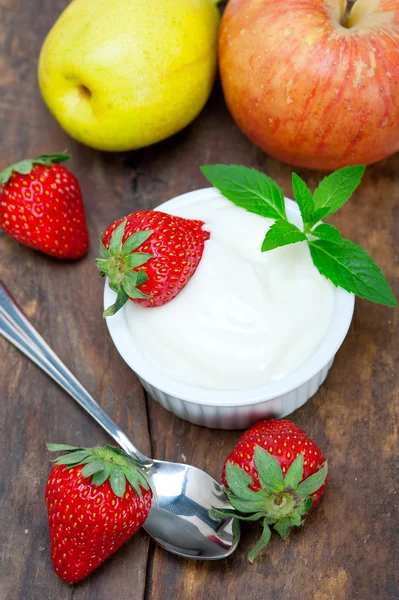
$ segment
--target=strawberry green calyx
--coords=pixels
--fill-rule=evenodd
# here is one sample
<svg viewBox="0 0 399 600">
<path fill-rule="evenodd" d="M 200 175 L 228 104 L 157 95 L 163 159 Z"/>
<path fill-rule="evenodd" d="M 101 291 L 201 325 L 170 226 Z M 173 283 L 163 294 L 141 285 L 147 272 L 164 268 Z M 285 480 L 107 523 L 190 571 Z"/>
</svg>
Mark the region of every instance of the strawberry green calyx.
<svg viewBox="0 0 399 600">
<path fill-rule="evenodd" d="M 254 460 L 258 475 L 261 488 L 255 491 L 248 486 L 253 486 L 253 479 L 237 465 L 229 462 L 226 467 L 226 479 L 228 486 L 225 490 L 226 495 L 233 509 L 211 509 L 210 516 L 215 519 L 230 517 L 240 520 L 261 521 L 263 529 L 260 539 L 249 554 L 248 558 L 251 564 L 259 552 L 267 546 L 271 536 L 270 525 L 274 528 L 283 539 L 287 538 L 292 527 L 302 525 L 313 503 L 312 495 L 325 483 L 328 471 L 327 460 L 318 471 L 303 481 L 304 458 L 303 454 L 299 454 L 291 465 L 284 477 L 277 459 L 260 446 L 256 446 L 254 454 Z"/>
<path fill-rule="evenodd" d="M 128 299 L 143 298 L 149 297 L 138 289 L 139 285 L 145 282 L 148 278 L 147 274 L 143 271 L 136 271 L 134 269 L 143 265 L 155 255 L 142 252 L 135 252 L 136 249 L 148 239 L 153 232 L 152 230 L 139 231 L 133 234 L 123 243 L 122 242 L 127 221 L 125 219 L 115 230 L 112 235 L 108 248 L 107 249 L 100 238 L 100 250 L 101 258 L 95 260 L 100 272 L 101 277 L 108 277 L 111 289 L 117 293 L 117 298 L 114 304 L 107 308 L 103 314 L 104 317 L 113 315 L 126 303 Z"/>
<path fill-rule="evenodd" d="M 34 165 L 43 165 L 50 166 L 53 164 L 58 164 L 71 158 L 69 154 L 58 153 L 60 154 L 54 154 L 42 155 L 33 159 L 25 159 L 8 167 L 0 173 L 0 186 L 5 186 L 14 172 L 25 175 L 30 173 Z"/>
<path fill-rule="evenodd" d="M 123 498 L 126 488 L 126 479 L 141 499 L 142 493 L 141 488 L 147 490 L 150 488 L 154 492 L 151 479 L 143 464 L 127 454 L 119 448 L 108 445 L 101 447 L 88 448 L 78 447 L 61 444 L 47 444 L 47 449 L 51 452 L 68 452 L 56 458 L 53 462 L 59 465 L 64 465 L 68 468 L 84 465 L 81 472 L 82 476 L 87 478 L 91 478 L 91 483 L 96 486 L 102 485 L 109 478 L 111 487 L 116 496 Z"/>
</svg>

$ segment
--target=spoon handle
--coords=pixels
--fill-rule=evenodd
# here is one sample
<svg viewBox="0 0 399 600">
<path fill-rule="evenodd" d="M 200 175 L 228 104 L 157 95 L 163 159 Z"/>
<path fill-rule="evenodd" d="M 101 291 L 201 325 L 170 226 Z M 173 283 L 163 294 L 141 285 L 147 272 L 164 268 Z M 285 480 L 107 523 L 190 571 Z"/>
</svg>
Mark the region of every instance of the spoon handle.
<svg viewBox="0 0 399 600">
<path fill-rule="evenodd" d="M 31 324 L 5 286 L 0 279 L 0 333 L 43 370 L 74 398 L 76 402 L 90 414 L 97 422 L 126 452 L 146 465 L 151 466 L 152 460 L 140 452 L 121 429 L 103 410 L 61 361 Z"/>
</svg>

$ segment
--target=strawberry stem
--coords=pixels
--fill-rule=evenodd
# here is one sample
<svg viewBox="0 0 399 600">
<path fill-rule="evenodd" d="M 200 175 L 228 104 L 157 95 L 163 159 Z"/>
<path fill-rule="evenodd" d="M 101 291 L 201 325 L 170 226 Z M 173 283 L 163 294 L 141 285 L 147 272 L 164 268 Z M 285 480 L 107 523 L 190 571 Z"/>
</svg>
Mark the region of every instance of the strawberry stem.
<svg viewBox="0 0 399 600">
<path fill-rule="evenodd" d="M 153 491 L 153 484 L 151 478 L 143 464 L 134 459 L 118 448 L 108 445 L 104 447 L 84 448 L 76 447 L 60 444 L 47 444 L 48 450 L 54 452 L 68 452 L 56 458 L 53 462 L 59 465 L 65 465 L 66 469 L 82 465 L 83 467 L 81 473 L 83 477 L 90 478 L 93 485 L 100 486 L 109 478 L 111 487 L 116 496 L 123 497 L 125 493 L 127 480 L 139 496 L 142 496 L 141 488 L 148 490 L 150 487 Z"/>
<path fill-rule="evenodd" d="M 237 519 L 250 521 L 261 520 L 263 524 L 263 532 L 259 541 L 248 556 L 251 563 L 256 556 L 268 543 L 270 539 L 270 524 L 285 540 L 293 526 L 301 526 L 313 503 L 312 495 L 325 483 L 328 471 L 327 462 L 315 473 L 302 481 L 304 466 L 303 454 L 299 454 L 293 462 L 284 478 L 279 462 L 262 447 L 257 445 L 254 452 L 254 460 L 261 488 L 256 491 L 252 490 L 253 480 L 249 475 L 236 464 L 228 462 L 226 466 L 226 479 L 228 487 L 224 489 L 228 500 L 234 510 L 211 509 L 210 514 L 211 518 L 225 518 L 229 516 Z"/>
<path fill-rule="evenodd" d="M 137 248 L 147 240 L 153 234 L 152 230 L 139 231 L 129 236 L 125 242 L 123 241 L 127 220 L 125 219 L 114 231 L 111 237 L 108 248 L 104 246 L 102 240 L 100 240 L 100 252 L 101 258 L 95 261 L 100 272 L 100 276 L 109 278 L 109 285 L 112 290 L 118 294 L 115 303 L 108 307 L 103 314 L 104 317 L 112 316 L 122 308 L 128 299 L 145 299 L 150 297 L 138 289 L 138 286 L 147 281 L 148 277 L 144 270 L 138 271 L 136 269 L 149 261 L 155 255 L 142 252 L 136 252 Z"/>
<path fill-rule="evenodd" d="M 8 167 L 0 173 L 0 186 L 5 186 L 14 172 L 25 175 L 30 173 L 34 165 L 45 165 L 50 166 L 53 164 L 58 164 L 67 160 L 71 157 L 69 154 L 60 153 L 54 154 L 42 155 L 36 158 L 22 160 Z"/>
</svg>

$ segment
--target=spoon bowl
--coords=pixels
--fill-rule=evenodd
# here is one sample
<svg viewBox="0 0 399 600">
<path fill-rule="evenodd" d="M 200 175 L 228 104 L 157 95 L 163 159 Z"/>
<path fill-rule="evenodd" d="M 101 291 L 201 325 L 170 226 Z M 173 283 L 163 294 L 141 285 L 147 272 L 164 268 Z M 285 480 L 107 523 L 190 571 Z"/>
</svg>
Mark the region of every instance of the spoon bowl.
<svg viewBox="0 0 399 600">
<path fill-rule="evenodd" d="M 211 519 L 208 512 L 211 507 L 220 508 L 231 508 L 221 486 L 207 473 L 195 467 L 183 464 L 151 459 L 140 452 L 126 434 L 101 408 L 55 354 L 32 325 L 0 280 L 0 333 L 35 363 L 62 387 L 81 407 L 85 409 L 125 452 L 143 464 L 152 477 L 156 495 L 149 515 L 144 525 L 144 529 L 158 544 L 167 550 L 182 557 L 205 560 L 215 560 L 227 557 L 236 549 L 239 539 L 239 527 L 231 518 L 219 520 Z"/>
<path fill-rule="evenodd" d="M 155 460 L 149 470 L 158 496 L 158 504 L 154 503 L 144 528 L 155 541 L 164 548 L 171 552 L 188 558 L 214 560 L 225 558 L 235 550 L 238 544 L 239 536 L 233 527 L 233 519 L 213 520 L 208 513 L 210 508 L 230 508 L 222 488 L 212 477 L 202 470 L 189 465 Z"/>
</svg>

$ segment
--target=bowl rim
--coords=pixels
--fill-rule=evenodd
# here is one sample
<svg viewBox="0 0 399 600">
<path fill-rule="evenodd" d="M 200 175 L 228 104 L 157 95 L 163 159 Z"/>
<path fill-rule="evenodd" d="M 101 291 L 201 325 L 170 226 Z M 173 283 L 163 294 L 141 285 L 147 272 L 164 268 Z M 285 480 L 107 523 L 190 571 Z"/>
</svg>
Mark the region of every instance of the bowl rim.
<svg viewBox="0 0 399 600">
<path fill-rule="evenodd" d="M 260 386 L 243 388 L 236 390 L 219 390 L 203 388 L 178 381 L 161 372 L 155 372 L 153 365 L 147 362 L 135 344 L 125 319 L 125 309 L 123 308 L 114 316 L 106 318 L 107 326 L 112 339 L 120 355 L 137 376 L 160 391 L 190 403 L 216 407 L 241 406 L 256 404 L 277 398 L 293 391 L 308 381 L 330 363 L 343 342 L 350 327 L 354 310 L 355 296 L 340 288 L 335 288 L 335 307 L 328 332 L 308 360 L 297 369 L 280 380 Z M 202 188 L 176 197 L 157 206 L 154 210 L 176 209 L 180 204 L 193 203 L 200 198 L 221 198 L 220 192 L 214 188 Z M 104 307 L 114 303 L 116 294 L 110 288 L 106 279 L 104 291 Z M 284 198 L 289 212 L 294 212 L 300 218 L 298 206 L 292 199 Z"/>
</svg>

